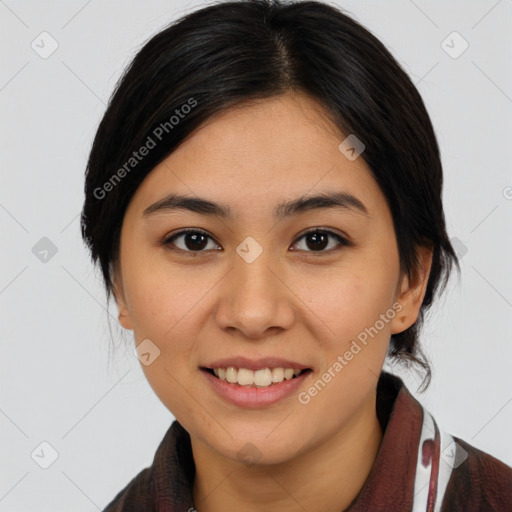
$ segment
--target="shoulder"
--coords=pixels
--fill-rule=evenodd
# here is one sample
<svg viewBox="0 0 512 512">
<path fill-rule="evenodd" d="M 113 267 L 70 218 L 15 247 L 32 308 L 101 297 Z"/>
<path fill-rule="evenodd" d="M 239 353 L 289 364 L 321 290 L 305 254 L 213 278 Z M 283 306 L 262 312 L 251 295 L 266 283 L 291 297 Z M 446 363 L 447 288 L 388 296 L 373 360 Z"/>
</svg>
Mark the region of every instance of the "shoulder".
<svg viewBox="0 0 512 512">
<path fill-rule="evenodd" d="M 152 464 L 141 471 L 121 490 L 107 506 L 103 512 L 153 512 L 163 510 L 173 510 L 178 506 L 187 510 L 192 503 L 191 490 L 195 469 L 189 435 L 185 429 L 175 420 L 170 426 L 156 451 Z"/>
<path fill-rule="evenodd" d="M 459 465 L 454 466 L 447 486 L 442 508 L 442 512 L 447 512 L 457 510 L 463 510 L 467 512 L 499 512 L 512 510 L 512 468 L 489 454 L 478 449 L 459 438 L 453 437 L 457 445 L 457 449 L 462 455 L 459 460 Z"/>
<path fill-rule="evenodd" d="M 118 512 L 125 511 L 129 507 L 130 512 L 149 512 L 153 510 L 153 506 L 150 488 L 150 467 L 144 469 L 131 480 L 114 498 L 102 512 Z"/>
<path fill-rule="evenodd" d="M 389 420 L 386 429 L 390 431 L 384 440 L 393 440 L 391 453 L 393 461 L 397 462 L 397 447 L 408 446 L 408 455 L 417 451 L 415 464 L 402 463 L 403 467 L 414 474 L 414 510 L 439 510 L 443 512 L 463 511 L 468 512 L 512 512 L 512 468 L 500 460 L 439 428 L 433 416 L 411 394 L 400 379 L 393 375 L 387 375 L 382 378 L 380 398 L 382 403 L 380 414 L 385 422 L 387 413 Z M 408 485 L 404 475 L 404 485 Z"/>
</svg>

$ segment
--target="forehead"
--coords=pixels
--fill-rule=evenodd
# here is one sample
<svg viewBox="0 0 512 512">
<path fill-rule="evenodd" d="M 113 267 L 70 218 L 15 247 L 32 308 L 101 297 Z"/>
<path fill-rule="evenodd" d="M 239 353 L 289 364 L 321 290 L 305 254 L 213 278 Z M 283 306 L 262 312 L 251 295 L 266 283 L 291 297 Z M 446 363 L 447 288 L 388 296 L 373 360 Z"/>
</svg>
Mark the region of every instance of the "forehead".
<svg viewBox="0 0 512 512">
<path fill-rule="evenodd" d="M 276 204 L 284 200 L 326 191 L 345 192 L 359 198 L 370 211 L 382 208 L 384 199 L 369 169 L 361 156 L 352 161 L 338 148 L 346 137 L 327 117 L 319 104 L 306 96 L 287 94 L 279 97 L 254 101 L 222 112 L 209 120 L 193 133 L 171 154 L 150 172 L 137 191 L 133 200 L 140 209 L 163 198 L 168 192 L 204 197 L 230 205 L 235 215 L 242 212 L 273 214 Z"/>
</svg>

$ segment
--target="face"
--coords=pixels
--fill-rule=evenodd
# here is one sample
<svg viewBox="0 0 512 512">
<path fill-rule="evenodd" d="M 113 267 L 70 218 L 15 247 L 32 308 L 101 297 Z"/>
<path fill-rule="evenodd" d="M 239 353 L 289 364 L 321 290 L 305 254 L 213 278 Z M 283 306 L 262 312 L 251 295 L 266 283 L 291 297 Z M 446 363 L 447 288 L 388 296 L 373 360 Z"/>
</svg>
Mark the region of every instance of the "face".
<svg viewBox="0 0 512 512">
<path fill-rule="evenodd" d="M 119 268 L 115 286 L 121 324 L 134 332 L 135 343 L 143 348 L 142 369 L 158 397 L 194 439 L 213 452 L 231 459 L 250 458 L 259 463 L 282 463 L 321 444 L 359 419 L 375 413 L 375 389 L 392 333 L 401 332 L 415 322 L 424 293 L 428 269 L 415 280 L 401 276 L 397 244 L 391 214 L 385 199 L 362 157 L 349 159 L 338 147 L 345 138 L 322 114 L 319 105 L 305 96 L 288 94 L 223 112 L 198 130 L 145 178 L 128 206 L 121 231 Z M 218 205 L 176 202 L 171 195 L 201 198 Z M 324 200 L 303 201 L 322 194 Z M 337 193 L 337 201 L 324 198 Z"/>
</svg>

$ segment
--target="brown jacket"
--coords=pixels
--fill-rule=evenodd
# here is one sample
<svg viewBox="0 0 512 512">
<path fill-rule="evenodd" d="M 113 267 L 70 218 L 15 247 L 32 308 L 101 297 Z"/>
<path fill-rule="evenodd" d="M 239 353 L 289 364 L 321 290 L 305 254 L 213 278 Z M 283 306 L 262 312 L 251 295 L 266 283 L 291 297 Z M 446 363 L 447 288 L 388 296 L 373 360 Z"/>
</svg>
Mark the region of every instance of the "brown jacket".
<svg viewBox="0 0 512 512">
<path fill-rule="evenodd" d="M 359 493 L 345 512 L 512 512 L 512 468 L 502 462 L 459 439 L 440 431 L 434 419 L 409 392 L 400 378 L 383 371 L 379 380 L 377 391 L 377 415 L 385 433 L 371 472 Z M 192 485 L 195 471 L 189 435 L 178 422 L 174 420 L 157 449 L 152 465 L 144 469 L 126 485 L 103 512 L 190 512 L 195 511 L 192 498 Z"/>
</svg>

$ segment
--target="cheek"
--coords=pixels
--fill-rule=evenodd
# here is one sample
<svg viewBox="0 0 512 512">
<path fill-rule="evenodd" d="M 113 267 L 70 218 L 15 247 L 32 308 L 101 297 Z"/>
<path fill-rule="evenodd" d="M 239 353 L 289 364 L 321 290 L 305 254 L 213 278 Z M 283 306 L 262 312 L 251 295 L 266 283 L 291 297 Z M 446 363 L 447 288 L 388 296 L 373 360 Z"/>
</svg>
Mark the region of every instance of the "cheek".
<svg viewBox="0 0 512 512">
<path fill-rule="evenodd" d="M 125 280 L 125 288 L 136 339 L 140 337 L 153 337 L 162 341 L 169 339 L 177 331 L 183 331 L 186 327 L 188 319 L 194 316 L 194 306 L 200 302 L 206 290 L 212 287 L 214 283 L 209 283 L 208 277 L 198 282 L 197 270 L 194 277 L 192 268 L 179 270 L 154 258 L 134 255 L 126 263 Z"/>
<path fill-rule="evenodd" d="M 366 328 L 373 326 L 383 313 L 392 307 L 396 283 L 394 270 L 381 263 L 375 262 L 350 265 L 327 274 L 318 279 L 300 279 L 304 284 L 300 293 L 301 297 L 305 297 L 304 301 L 321 324 L 327 328 L 328 337 L 336 342 L 353 338 Z"/>
<path fill-rule="evenodd" d="M 393 307 L 395 273 L 384 265 L 377 266 L 375 261 L 373 267 L 364 262 L 359 269 L 356 265 L 339 274 L 333 275 L 323 283 L 322 290 L 314 295 L 310 293 L 312 301 L 308 304 L 321 320 L 321 324 L 329 327 L 328 336 L 317 340 L 323 339 L 322 356 L 322 366 L 319 370 L 316 380 L 303 392 L 301 404 L 308 402 L 309 411 L 314 413 L 304 419 L 303 428 L 314 432 L 317 427 L 315 417 L 322 414 L 322 411 L 335 409 L 342 411 L 348 417 L 354 415 L 363 402 L 367 400 L 375 386 L 387 353 L 390 336 L 391 320 L 397 312 Z M 336 417 L 324 418 L 326 429 L 337 428 Z"/>
<path fill-rule="evenodd" d="M 170 265 L 152 265 L 133 258 L 132 262 L 126 265 L 125 289 L 127 293 L 135 340 L 137 345 L 147 338 L 155 344 L 159 352 L 157 357 L 148 365 L 140 364 L 148 382 L 161 402 L 178 419 L 186 423 L 186 418 L 197 415 L 197 405 L 189 396 L 186 390 L 192 374 L 197 370 L 193 362 L 197 360 L 196 353 L 198 348 L 194 341 L 197 337 L 199 323 L 197 316 L 205 290 L 198 282 L 191 281 L 190 276 L 183 272 L 171 271 Z"/>
</svg>

